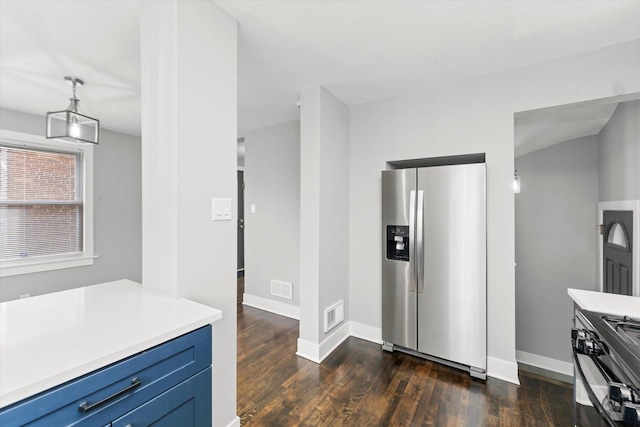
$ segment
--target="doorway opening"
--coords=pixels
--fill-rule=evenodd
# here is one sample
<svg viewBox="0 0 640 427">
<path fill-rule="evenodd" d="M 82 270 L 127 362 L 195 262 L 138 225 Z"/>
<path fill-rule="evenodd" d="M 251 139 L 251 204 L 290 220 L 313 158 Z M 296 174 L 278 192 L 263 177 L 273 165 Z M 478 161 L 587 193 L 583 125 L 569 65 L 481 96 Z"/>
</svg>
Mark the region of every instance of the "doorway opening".
<svg viewBox="0 0 640 427">
<path fill-rule="evenodd" d="M 638 228 L 638 220 L 640 213 L 640 200 L 626 200 L 624 201 L 610 201 L 598 203 L 598 222 L 601 226 L 598 238 L 598 289 L 602 292 L 616 293 L 629 295 L 640 296 L 640 252 L 638 248 L 640 241 L 640 234 Z"/>
<path fill-rule="evenodd" d="M 573 374 L 572 362 L 566 352 L 566 330 L 561 326 L 570 324 L 573 312 L 571 299 L 567 296 L 567 288 L 602 291 L 602 261 L 600 227 L 603 223 L 599 203 L 611 200 L 635 200 L 640 198 L 640 173 L 637 168 L 637 155 L 640 151 L 637 124 L 640 111 L 640 93 L 632 94 L 516 113 L 514 119 L 514 168 L 520 178 L 521 192 L 514 195 L 515 213 L 516 287 L 516 358 L 523 369 L 566 380 L 570 380 Z"/>
</svg>

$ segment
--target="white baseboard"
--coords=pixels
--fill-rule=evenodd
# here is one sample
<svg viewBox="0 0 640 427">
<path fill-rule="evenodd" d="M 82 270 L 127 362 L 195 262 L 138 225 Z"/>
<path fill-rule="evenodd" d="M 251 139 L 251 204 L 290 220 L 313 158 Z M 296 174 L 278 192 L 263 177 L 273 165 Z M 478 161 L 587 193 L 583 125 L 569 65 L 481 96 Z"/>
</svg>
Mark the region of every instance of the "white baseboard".
<svg viewBox="0 0 640 427">
<path fill-rule="evenodd" d="M 320 363 L 321 361 L 319 356 L 320 350 L 318 345 L 303 339 L 299 338 L 297 340 L 297 348 L 296 355 L 304 358 L 316 363 Z"/>
<path fill-rule="evenodd" d="M 381 333 L 381 328 L 374 327 L 353 321 L 349 321 L 342 325 L 330 336 L 318 345 L 298 337 L 296 355 L 312 361 L 316 363 L 320 363 L 343 342 L 350 336 L 366 340 L 378 344 L 382 344 Z M 281 315 L 299 320 L 299 307 L 292 306 L 245 293 L 244 304 Z M 519 385 L 518 366 L 516 362 L 509 362 L 498 358 L 487 357 L 487 376 L 495 378 Z M 288 314 L 282 313 L 283 309 L 277 306 L 287 306 Z M 291 308 L 296 309 L 296 314 L 291 314 Z M 533 363 L 527 363 L 536 366 Z"/>
<path fill-rule="evenodd" d="M 517 363 L 495 358 L 487 357 L 487 375 L 499 379 L 519 385 L 518 370 Z M 359 338 L 375 343 L 380 344 L 382 343 L 381 333 L 381 328 L 378 328 L 352 321 L 350 322 L 350 335 Z"/>
<path fill-rule="evenodd" d="M 569 376 L 573 376 L 573 363 L 562 361 L 535 354 L 522 351 L 516 351 L 516 361 L 532 366 Z"/>
<path fill-rule="evenodd" d="M 300 319 L 300 308 L 297 306 L 273 300 L 261 297 L 246 293 L 243 293 L 243 304 L 246 305 L 290 318 L 298 320 Z"/>
<path fill-rule="evenodd" d="M 240 419 L 237 415 L 230 423 L 225 426 L 228 427 L 240 427 L 241 423 L 240 424 Z"/>
<path fill-rule="evenodd" d="M 352 321 L 349 322 L 350 327 L 349 330 L 351 336 L 379 344 L 382 344 L 381 332 L 381 328 L 375 327 Z"/>
<path fill-rule="evenodd" d="M 520 384 L 518 374 L 518 367 L 516 362 L 511 362 L 504 360 L 491 357 L 487 357 L 487 376 L 488 376 L 502 380 L 518 385 Z"/>
<path fill-rule="evenodd" d="M 303 357 L 316 363 L 320 363 L 328 356 L 343 342 L 349 337 L 349 322 L 346 322 L 338 328 L 328 337 L 324 341 L 319 344 L 315 344 L 309 341 L 298 338 L 297 342 L 298 344 L 296 355 Z"/>
<path fill-rule="evenodd" d="M 324 360 L 328 356 L 343 342 L 350 336 L 349 331 L 349 322 L 345 322 L 338 327 L 335 331 L 320 344 L 320 361 Z"/>
</svg>

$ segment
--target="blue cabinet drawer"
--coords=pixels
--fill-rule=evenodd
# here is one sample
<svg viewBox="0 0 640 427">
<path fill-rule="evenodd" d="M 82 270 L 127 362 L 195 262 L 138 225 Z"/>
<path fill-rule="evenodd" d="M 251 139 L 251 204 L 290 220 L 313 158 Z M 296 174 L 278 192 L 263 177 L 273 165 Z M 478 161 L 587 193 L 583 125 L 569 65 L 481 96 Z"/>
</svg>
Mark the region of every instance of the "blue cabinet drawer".
<svg viewBox="0 0 640 427">
<path fill-rule="evenodd" d="M 206 326 L 197 330 L 54 388 L 0 410 L 0 425 L 4 427 L 21 426 L 85 426 L 108 425 L 112 421 L 177 385 L 211 365 L 211 326 Z"/>
<path fill-rule="evenodd" d="M 211 367 L 167 391 L 117 420 L 112 423 L 112 427 L 140 427 L 144 426 L 165 427 L 210 427 L 212 423 L 212 400 L 211 377 Z"/>
</svg>

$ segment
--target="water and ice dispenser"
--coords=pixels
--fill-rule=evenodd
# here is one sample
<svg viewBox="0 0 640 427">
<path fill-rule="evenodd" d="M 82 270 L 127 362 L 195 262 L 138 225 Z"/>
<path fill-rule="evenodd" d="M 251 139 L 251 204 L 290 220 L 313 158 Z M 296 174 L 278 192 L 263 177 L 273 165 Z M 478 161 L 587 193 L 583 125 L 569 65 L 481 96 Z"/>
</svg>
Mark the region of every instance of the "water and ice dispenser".
<svg viewBox="0 0 640 427">
<path fill-rule="evenodd" d="M 386 230 L 386 258 L 390 260 L 394 260 L 409 261 L 409 226 L 395 225 L 387 225 Z"/>
</svg>

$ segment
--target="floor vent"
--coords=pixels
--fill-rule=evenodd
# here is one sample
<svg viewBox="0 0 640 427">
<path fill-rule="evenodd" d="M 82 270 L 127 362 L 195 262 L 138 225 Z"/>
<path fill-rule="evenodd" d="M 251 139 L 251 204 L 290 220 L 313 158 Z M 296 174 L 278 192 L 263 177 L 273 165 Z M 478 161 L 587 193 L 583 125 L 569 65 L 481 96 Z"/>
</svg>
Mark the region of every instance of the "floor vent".
<svg viewBox="0 0 640 427">
<path fill-rule="evenodd" d="M 340 299 L 340 301 L 324 310 L 324 333 L 328 332 L 344 320 L 344 301 Z"/>
<path fill-rule="evenodd" d="M 292 290 L 292 283 L 271 279 L 271 295 L 277 296 L 288 299 L 293 299 Z"/>
</svg>

